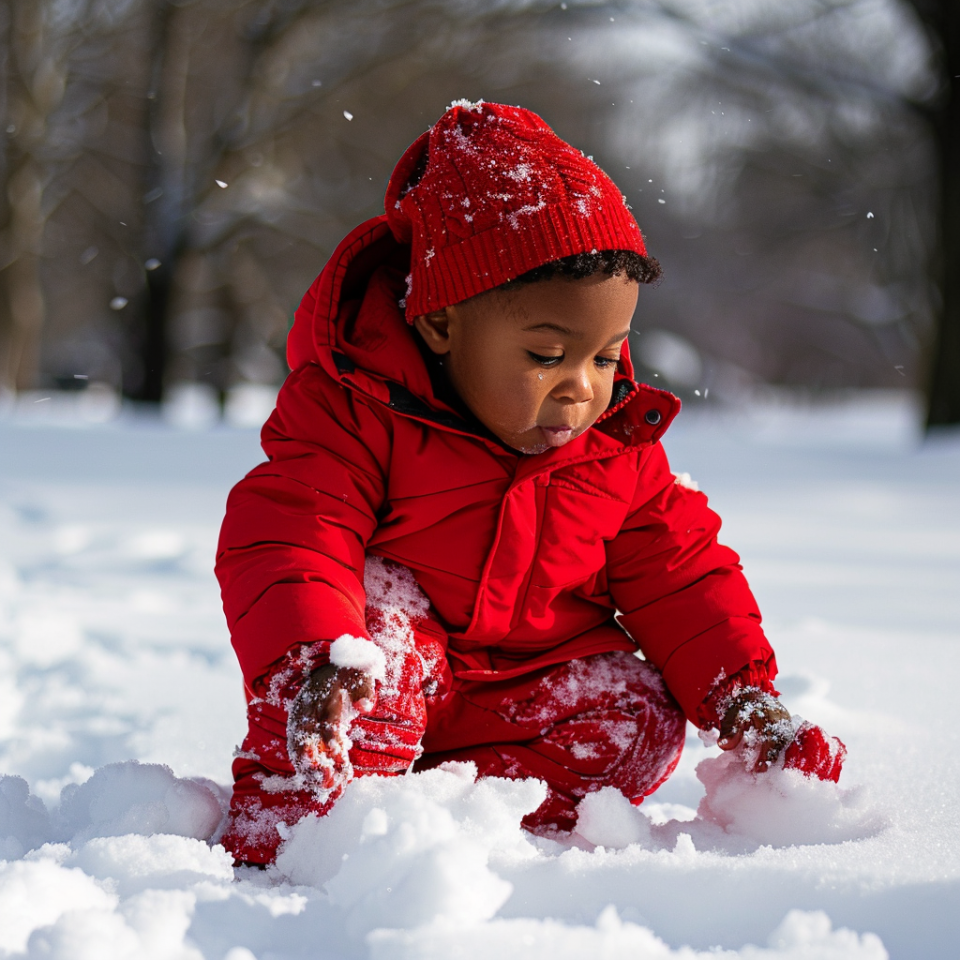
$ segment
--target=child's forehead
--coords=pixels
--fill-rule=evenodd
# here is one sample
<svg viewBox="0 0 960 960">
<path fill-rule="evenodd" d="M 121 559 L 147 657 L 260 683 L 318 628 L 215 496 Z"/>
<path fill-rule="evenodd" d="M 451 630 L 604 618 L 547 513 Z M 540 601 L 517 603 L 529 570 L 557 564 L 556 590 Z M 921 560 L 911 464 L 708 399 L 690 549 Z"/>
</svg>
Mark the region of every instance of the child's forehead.
<svg viewBox="0 0 960 960">
<path fill-rule="evenodd" d="M 624 277 L 597 274 L 581 278 L 558 276 L 514 286 L 498 287 L 472 298 L 464 304 L 467 320 L 491 320 L 533 333 L 570 335 L 577 338 L 613 324 L 626 330 L 629 326 L 639 284 Z M 494 337 L 497 333 L 490 324 L 489 335 Z"/>
</svg>

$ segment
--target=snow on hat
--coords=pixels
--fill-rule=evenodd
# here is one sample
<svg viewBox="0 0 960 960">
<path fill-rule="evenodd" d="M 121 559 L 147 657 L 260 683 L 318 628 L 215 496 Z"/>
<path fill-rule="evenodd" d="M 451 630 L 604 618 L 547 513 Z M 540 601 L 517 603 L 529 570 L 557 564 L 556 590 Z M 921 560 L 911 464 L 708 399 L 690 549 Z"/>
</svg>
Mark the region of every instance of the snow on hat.
<svg viewBox="0 0 960 960">
<path fill-rule="evenodd" d="M 387 221 L 397 241 L 411 245 L 411 268 L 405 305 L 407 320 L 459 302 L 497 286 L 543 264 L 574 254 L 604 250 L 626 250 L 648 256 L 639 227 L 615 183 L 588 157 L 559 138 L 538 115 L 519 107 L 463 100 L 454 102 L 437 123 L 406 150 L 395 168 L 387 188 L 385 203 Z"/>
</svg>

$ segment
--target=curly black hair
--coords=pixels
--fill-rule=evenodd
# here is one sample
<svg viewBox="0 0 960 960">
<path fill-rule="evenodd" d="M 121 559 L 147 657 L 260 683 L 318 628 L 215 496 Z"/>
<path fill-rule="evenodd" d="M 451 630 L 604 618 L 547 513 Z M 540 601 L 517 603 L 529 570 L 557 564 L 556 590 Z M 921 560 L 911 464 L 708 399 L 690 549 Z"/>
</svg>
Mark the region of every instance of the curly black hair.
<svg viewBox="0 0 960 960">
<path fill-rule="evenodd" d="M 623 250 L 604 250 L 572 255 L 539 266 L 508 281 L 496 288 L 503 291 L 509 291 L 523 285 L 563 277 L 570 279 L 582 279 L 601 273 L 613 276 L 625 275 L 629 279 L 639 283 L 648 284 L 659 282 L 662 275 L 660 264 L 655 258 L 642 256 L 633 251 Z"/>
</svg>

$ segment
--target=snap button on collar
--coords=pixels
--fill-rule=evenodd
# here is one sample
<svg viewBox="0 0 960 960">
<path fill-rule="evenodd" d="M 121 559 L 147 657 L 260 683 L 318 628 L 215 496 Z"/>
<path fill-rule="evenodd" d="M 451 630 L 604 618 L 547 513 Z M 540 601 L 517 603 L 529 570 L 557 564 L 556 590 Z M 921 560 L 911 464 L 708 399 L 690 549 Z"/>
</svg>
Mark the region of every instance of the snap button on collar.
<svg viewBox="0 0 960 960">
<path fill-rule="evenodd" d="M 662 416 L 659 410 L 655 409 L 651 409 L 646 412 L 644 416 L 645 421 L 650 425 L 655 426 L 661 422 Z"/>
</svg>

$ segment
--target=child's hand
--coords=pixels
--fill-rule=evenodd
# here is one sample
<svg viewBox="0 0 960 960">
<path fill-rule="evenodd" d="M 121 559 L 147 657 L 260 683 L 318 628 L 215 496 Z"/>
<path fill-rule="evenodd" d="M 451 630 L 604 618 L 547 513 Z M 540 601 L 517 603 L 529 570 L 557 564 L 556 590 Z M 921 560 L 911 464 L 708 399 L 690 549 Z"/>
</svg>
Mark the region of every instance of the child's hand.
<svg viewBox="0 0 960 960">
<path fill-rule="evenodd" d="M 373 710 L 376 699 L 375 680 L 366 673 L 351 667 L 337 667 L 331 664 L 316 671 L 306 680 L 290 707 L 288 719 L 288 751 L 295 770 L 322 790 L 331 792 L 342 779 L 350 779 L 347 732 L 353 716 L 367 714 Z"/>
<path fill-rule="evenodd" d="M 776 698 L 767 693 L 755 689 L 742 691 L 733 698 L 726 710 L 721 721 L 718 745 L 722 750 L 732 750 L 743 742 L 756 752 L 756 760 L 753 766 L 753 772 L 763 772 L 777 759 L 783 748 L 793 740 L 794 732 L 790 714 Z"/>
</svg>

